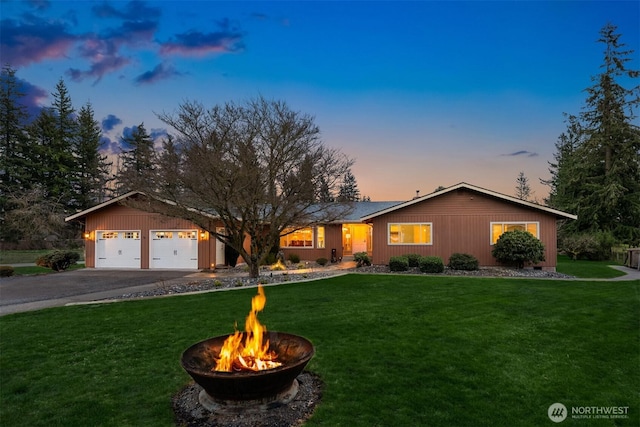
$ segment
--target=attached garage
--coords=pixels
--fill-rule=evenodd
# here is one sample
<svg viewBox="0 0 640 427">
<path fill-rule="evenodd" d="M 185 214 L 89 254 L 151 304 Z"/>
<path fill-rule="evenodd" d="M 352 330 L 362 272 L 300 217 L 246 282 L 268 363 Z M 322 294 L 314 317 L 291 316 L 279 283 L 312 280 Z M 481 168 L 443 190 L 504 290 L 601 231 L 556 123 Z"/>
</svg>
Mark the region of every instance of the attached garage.
<svg viewBox="0 0 640 427">
<path fill-rule="evenodd" d="M 85 244 L 85 264 L 89 268 L 134 269 L 174 269 L 189 270 L 210 269 L 224 262 L 224 244 L 220 245 L 210 234 L 189 220 L 143 211 L 127 205 L 127 199 L 145 200 L 144 195 L 138 192 L 130 192 L 66 218 L 67 221 L 77 221 L 83 223 Z M 222 225 L 217 218 L 209 218 L 211 230 Z"/>
<path fill-rule="evenodd" d="M 96 230 L 96 251 L 95 264 L 96 268 L 141 268 L 141 242 L 139 230 Z"/>
<path fill-rule="evenodd" d="M 150 245 L 150 257 L 149 268 L 164 269 L 198 269 L 198 230 L 151 230 L 149 239 Z"/>
</svg>

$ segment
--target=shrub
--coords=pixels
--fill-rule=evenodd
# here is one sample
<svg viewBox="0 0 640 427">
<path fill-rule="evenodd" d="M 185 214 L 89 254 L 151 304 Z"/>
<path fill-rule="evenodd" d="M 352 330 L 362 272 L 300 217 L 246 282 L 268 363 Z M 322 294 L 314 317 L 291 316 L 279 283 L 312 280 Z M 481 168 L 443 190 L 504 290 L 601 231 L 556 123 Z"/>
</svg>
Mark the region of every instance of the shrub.
<svg viewBox="0 0 640 427">
<path fill-rule="evenodd" d="M 545 260 L 544 253 L 544 246 L 540 240 L 527 231 L 517 230 L 504 232 L 496 242 L 492 251 L 492 255 L 501 263 L 509 265 L 513 265 L 518 268 L 522 268 L 527 264 L 535 264 Z"/>
<path fill-rule="evenodd" d="M 276 263 L 277 260 L 278 262 L 277 256 L 278 255 L 272 252 L 270 252 L 262 259 L 264 260 L 260 263 L 263 265 L 271 265 Z"/>
<path fill-rule="evenodd" d="M 418 267 L 421 256 L 420 254 L 413 253 L 404 255 L 408 260 L 408 266 L 411 267 Z"/>
<path fill-rule="evenodd" d="M 290 254 L 289 253 L 288 260 L 293 264 L 298 264 L 300 261 L 300 256 L 294 253 Z"/>
<path fill-rule="evenodd" d="M 13 276 L 14 272 L 14 268 L 11 266 L 0 266 L 0 277 L 8 277 Z"/>
<path fill-rule="evenodd" d="M 324 266 L 328 263 L 328 259 L 323 257 L 321 257 L 316 260 L 316 263 L 320 265 L 320 266 Z"/>
<path fill-rule="evenodd" d="M 612 247 L 616 244 L 615 239 L 611 233 L 601 232 L 594 233 L 576 234 L 563 237 L 559 243 L 559 249 L 575 260 L 581 259 L 588 260 L 610 260 Z"/>
<path fill-rule="evenodd" d="M 42 256 L 37 259 L 36 262 L 37 265 L 42 267 L 49 268 L 55 271 L 63 271 L 67 269 L 71 265 L 77 263 L 80 257 L 78 253 L 73 251 L 64 251 L 58 250 Z"/>
<path fill-rule="evenodd" d="M 469 271 L 478 270 L 479 262 L 477 258 L 472 255 L 464 253 L 453 253 L 449 259 L 449 263 L 448 264 L 449 268 L 456 270 L 464 270 Z"/>
<path fill-rule="evenodd" d="M 367 266 L 371 266 L 371 261 L 367 253 L 365 252 L 359 252 L 353 254 L 355 263 L 356 262 L 357 267 Z"/>
<path fill-rule="evenodd" d="M 443 260 L 439 257 L 435 256 L 426 256 L 420 258 L 419 263 L 419 268 L 421 272 L 428 273 L 442 273 L 444 270 L 444 264 Z"/>
<path fill-rule="evenodd" d="M 395 272 L 402 271 L 406 271 L 408 270 L 410 265 L 409 260 L 407 256 L 395 256 L 390 258 L 389 262 L 389 266 L 390 270 Z"/>
</svg>

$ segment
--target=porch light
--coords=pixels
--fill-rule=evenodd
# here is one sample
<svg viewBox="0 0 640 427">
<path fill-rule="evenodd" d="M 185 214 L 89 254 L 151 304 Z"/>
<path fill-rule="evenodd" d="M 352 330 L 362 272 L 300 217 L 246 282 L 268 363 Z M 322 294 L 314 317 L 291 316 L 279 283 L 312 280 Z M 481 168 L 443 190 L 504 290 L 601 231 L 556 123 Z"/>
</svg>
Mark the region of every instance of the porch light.
<svg viewBox="0 0 640 427">
<path fill-rule="evenodd" d="M 201 239 L 204 240 L 206 237 L 207 236 L 206 231 L 201 231 L 200 234 Z"/>
<path fill-rule="evenodd" d="M 91 235 L 91 232 L 87 231 L 86 230 L 83 234 L 84 239 L 90 239 Z"/>
</svg>

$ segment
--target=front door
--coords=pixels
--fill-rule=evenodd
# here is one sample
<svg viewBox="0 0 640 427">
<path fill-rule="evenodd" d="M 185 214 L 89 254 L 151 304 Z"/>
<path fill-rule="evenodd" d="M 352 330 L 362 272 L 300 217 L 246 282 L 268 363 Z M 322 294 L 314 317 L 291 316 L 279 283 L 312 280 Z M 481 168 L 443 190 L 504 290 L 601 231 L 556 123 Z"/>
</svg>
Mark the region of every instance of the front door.
<svg viewBox="0 0 640 427">
<path fill-rule="evenodd" d="M 343 224 L 343 242 L 344 254 L 349 255 L 360 252 L 369 252 L 371 249 L 371 226 L 364 224 Z"/>
</svg>

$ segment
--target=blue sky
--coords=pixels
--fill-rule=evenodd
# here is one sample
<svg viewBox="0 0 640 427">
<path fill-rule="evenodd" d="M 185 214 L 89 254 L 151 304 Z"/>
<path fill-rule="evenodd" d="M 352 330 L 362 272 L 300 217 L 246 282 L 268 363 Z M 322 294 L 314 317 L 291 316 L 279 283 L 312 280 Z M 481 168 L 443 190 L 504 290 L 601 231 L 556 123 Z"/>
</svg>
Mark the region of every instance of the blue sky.
<svg viewBox="0 0 640 427">
<path fill-rule="evenodd" d="M 275 2 L 165 1 L 31 1 L 1 0 L 0 61 L 16 69 L 33 105 L 49 105 L 57 81 L 64 79 L 76 109 L 90 101 L 104 130 L 106 152 L 118 153 L 121 137 L 141 122 L 158 139 L 169 130 L 155 114 L 174 111 L 182 101 L 198 101 L 209 107 L 229 101 L 241 102 L 259 96 L 286 101 L 291 109 L 314 115 L 326 145 L 339 148 L 357 161 L 353 168 L 361 193 L 375 200 L 402 200 L 463 181 L 513 196 L 519 171 L 525 172 L 539 201 L 549 192 L 538 180 L 549 178 L 548 162 L 553 160 L 557 138 L 565 128 L 563 113 L 580 114 L 592 76 L 600 72 L 603 48 L 597 41 L 600 29 L 609 22 L 617 26 L 627 47 L 635 51 L 630 67 L 640 69 L 640 3 L 636 1 L 376 1 Z"/>
</svg>

